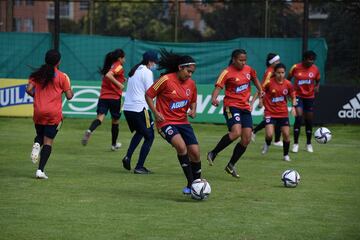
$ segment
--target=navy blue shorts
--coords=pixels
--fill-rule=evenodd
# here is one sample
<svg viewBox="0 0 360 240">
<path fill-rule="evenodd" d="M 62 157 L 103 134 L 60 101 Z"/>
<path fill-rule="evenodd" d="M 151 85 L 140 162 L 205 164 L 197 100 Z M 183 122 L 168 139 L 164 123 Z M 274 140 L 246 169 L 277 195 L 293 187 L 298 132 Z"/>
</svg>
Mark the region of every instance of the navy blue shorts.
<svg viewBox="0 0 360 240">
<path fill-rule="evenodd" d="M 304 112 L 313 112 L 314 104 L 314 98 L 306 98 L 296 97 L 297 104 L 297 108 L 298 107 L 302 108 Z"/>
<path fill-rule="evenodd" d="M 253 126 L 251 112 L 247 110 L 243 110 L 235 107 L 225 107 L 224 111 L 223 115 L 224 114 L 229 131 L 231 131 L 232 126 L 235 124 L 241 124 L 242 128 L 252 128 Z"/>
<path fill-rule="evenodd" d="M 121 105 L 121 98 L 117 100 L 115 99 L 99 99 L 98 101 L 97 110 L 97 114 L 103 114 L 107 115 L 107 113 L 110 109 L 111 118 L 116 120 L 119 119 L 121 115 L 120 111 Z"/>
<path fill-rule="evenodd" d="M 289 120 L 288 116 L 287 118 L 277 118 L 269 117 L 265 117 L 265 123 L 266 125 L 271 124 L 275 126 L 281 127 L 286 126 L 290 126 Z"/>
<path fill-rule="evenodd" d="M 60 128 L 62 124 L 62 122 L 61 122 L 57 125 L 45 125 L 35 124 L 35 126 L 37 137 L 39 137 L 41 140 L 45 136 L 51 139 L 54 139 L 57 134 L 57 133 Z"/>
<path fill-rule="evenodd" d="M 143 135 L 149 134 L 149 130 L 153 135 L 153 124 L 154 124 L 151 113 L 150 111 L 144 108 L 144 110 L 140 112 L 128 111 L 124 111 L 124 114 L 130 130 L 132 132 L 136 131 Z"/>
<path fill-rule="evenodd" d="M 177 125 L 167 125 L 158 130 L 161 136 L 171 144 L 171 138 L 177 134 L 180 134 L 182 137 L 186 145 L 198 144 L 198 142 L 194 133 L 192 126 L 189 124 L 179 124 Z"/>
</svg>

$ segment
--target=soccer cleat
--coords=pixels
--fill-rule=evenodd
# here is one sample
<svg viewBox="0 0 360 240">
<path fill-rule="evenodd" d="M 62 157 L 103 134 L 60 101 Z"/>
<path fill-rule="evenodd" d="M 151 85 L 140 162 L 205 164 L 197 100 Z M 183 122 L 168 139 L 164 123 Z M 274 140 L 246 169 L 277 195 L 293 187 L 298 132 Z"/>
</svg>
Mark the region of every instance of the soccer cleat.
<svg viewBox="0 0 360 240">
<path fill-rule="evenodd" d="M 32 161 L 34 164 L 38 162 L 36 161 L 38 161 L 41 148 L 40 144 L 36 142 L 33 145 L 32 149 L 31 156 L 30 156 Z"/>
<path fill-rule="evenodd" d="M 46 172 L 44 172 L 39 169 L 36 171 L 35 177 L 38 179 L 48 179 L 47 175 L 44 173 Z"/>
<path fill-rule="evenodd" d="M 253 131 L 251 134 L 251 141 L 255 143 L 256 137 L 256 135 Z"/>
<path fill-rule="evenodd" d="M 283 147 L 283 142 L 281 141 L 277 141 L 279 142 L 274 142 L 273 145 L 279 147 Z"/>
<path fill-rule="evenodd" d="M 299 149 L 299 145 L 297 144 L 293 144 L 292 151 L 292 152 L 297 153 Z"/>
<path fill-rule="evenodd" d="M 237 178 L 241 177 L 237 174 L 235 167 L 230 163 L 226 166 L 225 170 L 226 172 L 236 178 Z"/>
<path fill-rule="evenodd" d="M 191 194 L 191 190 L 190 187 L 186 187 L 188 186 L 184 187 L 182 192 L 183 192 L 184 195 L 190 195 Z"/>
<path fill-rule="evenodd" d="M 289 155 L 285 155 L 284 157 L 284 161 L 288 161 L 288 162 L 292 160 L 290 159 Z"/>
<path fill-rule="evenodd" d="M 313 148 L 311 144 L 307 144 L 306 147 L 306 151 L 311 153 L 315 152 L 313 150 Z"/>
<path fill-rule="evenodd" d="M 122 160 L 123 166 L 126 170 L 131 170 L 130 160 L 126 155 Z"/>
<path fill-rule="evenodd" d="M 265 142 L 262 149 L 262 152 L 260 153 L 265 154 L 268 152 L 269 148 L 269 147 Z"/>
<path fill-rule="evenodd" d="M 91 135 L 91 131 L 90 130 L 86 130 L 82 139 L 81 142 L 83 146 L 86 146 Z"/>
<path fill-rule="evenodd" d="M 122 144 L 118 142 L 119 143 L 115 143 L 117 144 L 111 146 L 111 151 L 115 151 L 119 149 L 122 145 Z"/>
<path fill-rule="evenodd" d="M 148 169 L 144 167 L 140 167 L 142 168 L 135 168 L 134 170 L 134 174 L 151 174 L 152 172 Z"/>
<path fill-rule="evenodd" d="M 207 158 L 208 162 L 210 166 L 213 166 L 215 158 L 217 154 L 216 154 L 211 151 L 209 153 L 208 151 Z"/>
</svg>

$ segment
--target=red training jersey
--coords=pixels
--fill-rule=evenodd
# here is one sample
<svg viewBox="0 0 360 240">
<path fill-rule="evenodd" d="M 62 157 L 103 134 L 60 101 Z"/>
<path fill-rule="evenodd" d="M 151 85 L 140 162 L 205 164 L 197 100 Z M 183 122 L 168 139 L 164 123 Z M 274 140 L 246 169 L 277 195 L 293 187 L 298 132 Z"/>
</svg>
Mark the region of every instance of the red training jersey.
<svg viewBox="0 0 360 240">
<path fill-rule="evenodd" d="M 100 98 L 103 99 L 120 99 L 122 94 L 122 90 L 115 85 L 115 84 L 111 82 L 112 81 L 105 76 L 104 76 L 102 80 L 102 82 L 100 94 Z M 114 75 L 115 79 L 119 82 L 123 84 L 125 81 L 124 71 L 123 67 L 119 61 L 116 61 L 111 67 L 109 71 L 111 71 Z"/>
<path fill-rule="evenodd" d="M 157 127 L 160 128 L 166 125 L 173 124 L 189 124 L 187 116 L 187 112 L 189 108 L 192 103 L 196 103 L 197 99 L 197 91 L 195 83 L 192 79 L 188 79 L 184 81 L 179 80 L 176 73 L 170 73 L 163 76 L 157 81 L 147 90 L 146 94 L 152 98 L 156 97 L 156 109 L 164 116 L 165 120 L 161 122 L 156 122 Z"/>
<path fill-rule="evenodd" d="M 250 66 L 246 65 L 240 70 L 236 68 L 232 65 L 231 65 L 224 69 L 218 78 L 215 86 L 223 89 L 225 85 L 224 108 L 229 106 L 250 111 L 250 107 L 249 100 L 251 94 L 251 90 L 250 81 L 257 77 L 256 71 L 252 68 Z"/>
<path fill-rule="evenodd" d="M 315 86 L 315 82 L 319 82 L 320 80 L 320 73 L 317 66 L 313 64 L 313 65 L 308 68 L 305 67 L 302 63 L 298 63 L 298 64 L 293 65 L 289 72 L 288 76 L 290 80 L 293 76 L 294 78 L 294 88 L 297 96 L 298 96 L 302 98 L 314 98 L 315 96 L 314 88 Z"/>
<path fill-rule="evenodd" d="M 268 81 L 263 84 L 263 90 L 265 94 L 263 98 L 264 106 L 265 107 L 264 114 L 265 117 L 284 118 L 288 117 L 287 98 L 290 96 L 295 98 L 295 94 L 293 86 L 289 80 L 285 79 L 280 83 L 276 81 L 275 76 Z"/>
<path fill-rule="evenodd" d="M 41 84 L 38 83 L 32 78 L 29 79 L 29 83 L 35 87 L 34 94 L 34 100 L 33 105 L 34 109 L 33 116 L 33 120 L 35 124 L 48 125 L 58 125 L 62 120 L 62 93 L 66 91 L 71 89 L 70 84 L 70 80 L 68 76 L 64 73 L 55 68 L 55 76 L 52 82 L 48 83 L 46 87 L 43 88 Z"/>
</svg>

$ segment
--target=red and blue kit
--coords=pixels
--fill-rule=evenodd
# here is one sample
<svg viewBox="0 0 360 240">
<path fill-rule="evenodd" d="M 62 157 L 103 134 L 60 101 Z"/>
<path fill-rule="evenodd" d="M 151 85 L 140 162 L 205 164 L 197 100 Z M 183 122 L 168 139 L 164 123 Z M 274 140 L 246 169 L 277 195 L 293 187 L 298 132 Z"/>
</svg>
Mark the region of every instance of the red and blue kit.
<svg viewBox="0 0 360 240">
<path fill-rule="evenodd" d="M 58 125 L 62 120 L 62 93 L 71 89 L 70 81 L 67 75 L 55 68 L 55 76 L 52 82 L 48 83 L 44 89 L 43 86 L 32 79 L 33 78 L 29 79 L 29 83 L 35 86 L 34 98 L 34 102 L 33 106 L 34 108 L 33 119 L 35 124 L 46 125 Z"/>
<path fill-rule="evenodd" d="M 157 81 L 148 89 L 146 93 L 149 97 L 153 98 L 157 97 L 156 102 L 156 109 L 164 116 L 165 120 L 161 122 L 156 122 L 157 128 L 160 128 L 166 125 L 173 124 L 189 124 L 187 116 L 187 111 L 192 103 L 196 103 L 197 99 L 197 91 L 195 83 L 192 79 L 188 79 L 184 81 L 180 81 L 175 73 L 170 73 L 163 76 Z"/>
<path fill-rule="evenodd" d="M 102 84 L 100 94 L 100 99 L 116 99 L 114 100 L 120 99 L 122 94 L 122 90 L 119 88 L 113 83 L 105 76 L 104 76 L 102 80 Z M 110 71 L 114 74 L 115 79 L 122 84 L 125 82 L 124 70 L 123 67 L 119 61 L 116 61 L 111 67 Z"/>
<path fill-rule="evenodd" d="M 272 78 L 268 81 L 263 84 L 263 89 L 265 93 L 263 100 L 265 109 L 264 113 L 265 119 L 266 117 L 279 118 L 287 118 L 288 116 L 287 97 L 295 97 L 295 93 L 292 85 L 290 81 L 285 78 L 282 83 L 277 82 L 275 78 Z"/>
<path fill-rule="evenodd" d="M 232 65 L 231 65 L 224 70 L 223 70 L 218 79 L 215 86 L 222 89 L 225 87 L 224 107 L 235 107 L 241 109 L 250 111 L 250 107 L 249 100 L 251 94 L 251 90 L 250 81 L 257 77 L 256 72 L 254 69 L 247 65 L 246 65 L 240 70 L 236 68 Z"/>
<path fill-rule="evenodd" d="M 320 73 L 316 65 L 313 64 L 311 67 L 307 68 L 301 63 L 300 63 L 293 65 L 293 66 L 290 70 L 288 76 L 290 80 L 293 76 L 295 78 L 294 83 L 294 87 L 296 94 L 296 96 L 298 96 L 302 98 L 314 98 L 315 96 L 314 90 L 315 84 L 315 82 L 319 82 L 320 80 Z"/>
</svg>

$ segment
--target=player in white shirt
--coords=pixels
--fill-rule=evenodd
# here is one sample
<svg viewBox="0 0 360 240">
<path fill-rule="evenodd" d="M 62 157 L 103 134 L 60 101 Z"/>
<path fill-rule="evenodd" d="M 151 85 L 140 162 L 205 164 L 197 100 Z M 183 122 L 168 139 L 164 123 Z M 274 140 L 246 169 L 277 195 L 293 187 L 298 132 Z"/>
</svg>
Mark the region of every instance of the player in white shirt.
<svg viewBox="0 0 360 240">
<path fill-rule="evenodd" d="M 152 145 L 154 138 L 153 121 L 151 113 L 145 99 L 146 90 L 153 84 L 154 79 L 152 70 L 156 69 L 156 65 L 158 61 L 158 53 L 151 50 L 144 53 L 142 61 L 133 67 L 129 73 L 129 76 L 123 108 L 125 117 L 127 121 L 130 131 L 135 133 L 132 138 L 126 156 L 122 159 L 123 167 L 128 170 L 131 170 L 131 158 L 136 148 L 144 137 L 143 144 L 141 148 L 137 164 L 134 170 L 134 174 L 148 174 L 152 172 L 143 166 Z"/>
</svg>

